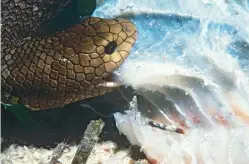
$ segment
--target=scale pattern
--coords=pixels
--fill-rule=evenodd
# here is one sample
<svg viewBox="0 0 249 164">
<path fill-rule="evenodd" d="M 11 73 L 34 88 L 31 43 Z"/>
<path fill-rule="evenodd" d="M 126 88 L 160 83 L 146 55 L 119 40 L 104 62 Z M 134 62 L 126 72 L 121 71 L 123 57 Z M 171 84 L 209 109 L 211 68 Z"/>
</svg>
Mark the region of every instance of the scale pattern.
<svg viewBox="0 0 249 164">
<path fill-rule="evenodd" d="M 135 27 L 129 20 L 121 19 L 105 19 L 90 17 L 66 30 L 57 32 L 51 35 L 42 35 L 42 30 L 46 23 L 54 17 L 68 2 L 67 0 L 63 1 L 59 0 L 50 1 L 34 0 L 2 0 L 2 36 L 1 77 L 2 101 L 6 103 L 19 103 L 24 104 L 33 109 L 43 109 L 59 107 L 83 99 L 102 95 L 115 89 L 98 86 L 100 83 L 104 83 L 123 62 L 127 57 L 136 39 L 137 32 Z"/>
</svg>

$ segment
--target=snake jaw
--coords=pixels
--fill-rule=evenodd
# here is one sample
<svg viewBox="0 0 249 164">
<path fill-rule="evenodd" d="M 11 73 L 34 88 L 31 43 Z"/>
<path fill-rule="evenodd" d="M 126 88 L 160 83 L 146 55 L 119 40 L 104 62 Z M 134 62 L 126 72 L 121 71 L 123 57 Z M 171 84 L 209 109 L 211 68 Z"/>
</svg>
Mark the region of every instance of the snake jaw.
<svg viewBox="0 0 249 164">
<path fill-rule="evenodd" d="M 99 83 L 98 85 L 97 83 L 97 87 L 102 87 L 106 88 L 115 89 L 122 86 L 123 85 L 121 81 L 117 80 L 118 75 L 114 72 L 112 74 L 111 72 L 108 76 L 104 78 L 104 81 Z"/>
<path fill-rule="evenodd" d="M 103 83 L 100 83 L 96 86 L 100 87 L 111 88 L 116 88 L 122 86 L 122 84 L 118 82 L 101 82 Z"/>
</svg>

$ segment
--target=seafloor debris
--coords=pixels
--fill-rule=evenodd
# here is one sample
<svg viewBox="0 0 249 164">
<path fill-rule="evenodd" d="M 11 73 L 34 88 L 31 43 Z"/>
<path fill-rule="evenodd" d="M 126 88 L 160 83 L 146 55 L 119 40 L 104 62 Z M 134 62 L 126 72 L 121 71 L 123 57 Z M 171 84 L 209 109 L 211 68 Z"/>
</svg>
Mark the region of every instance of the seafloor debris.
<svg viewBox="0 0 249 164">
<path fill-rule="evenodd" d="M 100 142 L 97 142 L 100 134 L 105 123 L 101 121 L 102 120 L 97 120 L 90 123 L 83 136 L 81 142 L 77 145 L 69 145 L 65 143 L 59 143 L 57 147 L 49 149 L 39 147 L 29 146 L 25 146 L 13 144 L 8 148 L 1 152 L 0 158 L 2 163 L 7 164 L 52 164 L 71 164 L 74 159 L 74 163 L 89 164 L 137 164 L 135 163 L 144 164 L 148 163 L 141 154 L 133 153 L 132 150 L 134 149 L 129 149 L 130 145 L 120 148 L 120 144 L 114 143 L 118 140 L 119 135 L 115 128 L 113 129 L 108 128 L 103 130 L 103 132 L 110 133 L 111 130 L 114 135 L 115 132 L 115 136 L 111 135 Z M 129 144 L 127 143 L 124 141 L 125 144 Z"/>
<path fill-rule="evenodd" d="M 55 149 L 50 149 L 38 148 L 30 146 L 21 146 L 13 144 L 10 147 L 2 152 L 1 153 L 1 162 L 11 164 L 9 163 L 18 164 L 24 164 L 22 163 L 29 164 L 48 164 L 50 163 L 54 153 L 56 151 L 56 147 Z M 57 163 L 68 163 L 70 164 L 74 155 L 76 151 L 77 146 L 70 146 L 69 151 L 67 152 L 63 151 L 62 156 L 61 156 L 56 160 L 61 161 Z"/>
<path fill-rule="evenodd" d="M 56 164 L 61 163 L 59 159 L 63 153 L 67 146 L 65 143 L 61 143 L 59 144 L 58 144 L 56 148 L 54 150 L 52 156 L 52 158 L 49 164 Z"/>
<path fill-rule="evenodd" d="M 78 149 L 73 160 L 72 164 L 79 164 L 86 163 L 87 160 L 92 150 L 96 144 L 99 138 L 100 133 L 101 133 L 103 128 L 105 124 L 100 118 L 99 120 L 93 121 L 91 121 L 87 128 L 81 141 L 78 147 Z"/>
</svg>

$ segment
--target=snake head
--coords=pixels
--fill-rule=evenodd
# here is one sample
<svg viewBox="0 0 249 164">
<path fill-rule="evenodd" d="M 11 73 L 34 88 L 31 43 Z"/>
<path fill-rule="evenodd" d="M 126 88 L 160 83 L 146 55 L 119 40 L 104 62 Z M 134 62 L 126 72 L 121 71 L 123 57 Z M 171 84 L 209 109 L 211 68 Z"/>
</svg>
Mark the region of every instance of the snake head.
<svg viewBox="0 0 249 164">
<path fill-rule="evenodd" d="M 71 30 L 78 33 L 83 31 L 82 37 L 80 39 L 80 43 L 74 49 L 79 57 L 80 65 L 83 66 L 85 78 L 82 82 L 85 81 L 90 83 L 92 87 L 87 88 L 87 95 L 91 95 L 92 98 L 92 90 L 99 86 L 106 88 L 106 89 L 101 89 L 98 91 L 99 95 L 103 94 L 108 90 L 112 90 L 111 88 L 107 89 L 108 86 L 105 85 L 106 81 L 112 79 L 113 72 L 120 67 L 120 66 L 128 56 L 136 40 L 137 33 L 135 25 L 131 21 L 124 19 L 103 19 L 94 17 L 90 17 L 81 22 L 81 25 L 76 25 Z M 95 92 L 94 96 L 98 94 Z"/>
<path fill-rule="evenodd" d="M 103 19 L 92 17 L 82 22 L 87 26 L 86 28 L 85 35 L 92 37 L 93 42 L 91 42 L 93 47 L 95 48 L 95 53 L 90 54 L 90 65 L 95 68 L 95 74 L 97 77 L 101 76 L 104 78 L 108 77 L 113 72 L 120 67 L 120 66 L 128 56 L 131 49 L 136 40 L 137 33 L 136 28 L 132 22 L 126 19 Z"/>
<path fill-rule="evenodd" d="M 136 28 L 133 23 L 128 20 L 124 19 L 118 19 L 114 20 L 95 18 L 90 18 L 89 21 L 91 28 L 94 28 L 95 32 L 96 33 L 92 36 L 93 40 L 94 45 L 95 43 L 96 48 L 96 52 L 98 56 L 102 61 L 96 62 L 101 65 L 103 61 L 104 64 L 105 72 L 107 73 L 111 73 L 117 69 L 124 61 L 128 56 L 131 49 L 132 49 L 133 45 L 135 42 L 137 33 Z M 95 73 L 99 75 L 98 71 L 98 69 Z M 91 22 L 95 22 L 92 25 Z M 87 32 L 89 36 L 89 31 Z"/>
<path fill-rule="evenodd" d="M 104 19 L 93 17 L 89 17 L 81 22 L 81 23 L 74 26 L 66 31 L 56 34 L 63 46 L 63 57 L 69 64 L 73 66 L 73 70 L 69 70 L 67 73 L 67 78 L 72 79 L 76 85 L 80 84 L 83 89 L 78 89 L 84 97 L 78 99 L 98 96 L 106 93 L 114 89 L 116 86 L 112 87 L 105 85 L 108 80 L 112 79 L 113 72 L 120 67 L 120 66 L 128 56 L 135 42 L 137 34 L 136 28 L 132 22 L 128 20 L 124 19 Z"/>
</svg>

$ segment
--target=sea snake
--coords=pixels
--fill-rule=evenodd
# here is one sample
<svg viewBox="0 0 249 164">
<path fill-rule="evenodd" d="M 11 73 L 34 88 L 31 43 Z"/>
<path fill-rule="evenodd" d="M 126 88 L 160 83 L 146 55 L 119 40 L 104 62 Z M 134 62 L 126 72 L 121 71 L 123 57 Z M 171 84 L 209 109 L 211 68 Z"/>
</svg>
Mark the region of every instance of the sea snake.
<svg viewBox="0 0 249 164">
<path fill-rule="evenodd" d="M 1 21 L 2 25 L 1 32 L 1 99 L 2 103 L 14 103 L 23 104 L 34 110 L 37 109 L 46 109 L 60 107 L 80 100 L 105 94 L 115 89 L 117 87 L 107 87 L 106 83 L 113 73 L 126 59 L 136 40 L 137 33 L 135 25 L 131 21 L 124 19 L 105 19 L 94 17 L 89 17 L 67 29 L 50 34 L 44 34 L 43 31 L 49 21 L 53 20 L 58 13 L 66 7 L 71 0 L 1 0 Z"/>
</svg>

